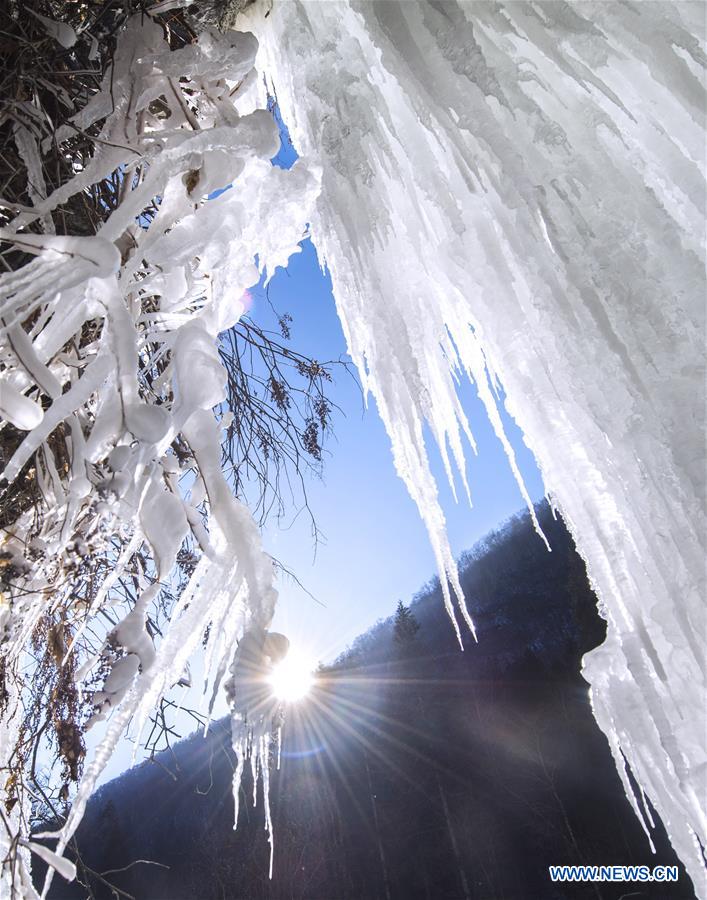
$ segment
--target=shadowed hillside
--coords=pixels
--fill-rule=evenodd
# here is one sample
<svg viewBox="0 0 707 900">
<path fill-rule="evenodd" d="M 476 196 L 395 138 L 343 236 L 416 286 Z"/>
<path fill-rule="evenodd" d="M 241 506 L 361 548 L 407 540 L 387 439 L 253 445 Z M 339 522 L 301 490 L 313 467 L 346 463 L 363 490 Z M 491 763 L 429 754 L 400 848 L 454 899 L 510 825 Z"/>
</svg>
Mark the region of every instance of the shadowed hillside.
<svg viewBox="0 0 707 900">
<path fill-rule="evenodd" d="M 418 594 L 410 608 L 420 627 L 412 636 L 395 641 L 393 616 L 357 639 L 332 667 L 321 670 L 313 694 L 287 713 L 280 770 L 272 774 L 271 800 L 275 834 L 274 879 L 268 880 L 269 847 L 263 825 L 262 796 L 252 808 L 252 781 L 245 777 L 238 830 L 233 832 L 232 754 L 227 723 L 216 723 L 206 740 L 196 735 L 104 787 L 92 801 L 77 836 L 83 863 L 106 880 L 82 872 L 97 899 L 115 897 L 106 881 L 138 900 L 275 900 L 408 900 L 606 898 L 690 898 L 695 895 L 681 866 L 678 884 L 552 884 L 547 873 L 549 864 L 678 865 L 658 823 L 656 857 L 624 795 L 605 739 L 593 722 L 586 685 L 579 674 L 581 655 L 601 641 L 604 631 L 583 565 L 562 522 L 543 504 L 538 513 L 554 552 L 548 554 L 525 514 L 517 517 L 461 558 L 462 583 L 478 628 L 479 645 L 468 639 L 461 654 L 443 607 L 438 583 L 433 581 Z M 56 880 L 52 900 L 90 896 L 86 889 Z"/>
</svg>

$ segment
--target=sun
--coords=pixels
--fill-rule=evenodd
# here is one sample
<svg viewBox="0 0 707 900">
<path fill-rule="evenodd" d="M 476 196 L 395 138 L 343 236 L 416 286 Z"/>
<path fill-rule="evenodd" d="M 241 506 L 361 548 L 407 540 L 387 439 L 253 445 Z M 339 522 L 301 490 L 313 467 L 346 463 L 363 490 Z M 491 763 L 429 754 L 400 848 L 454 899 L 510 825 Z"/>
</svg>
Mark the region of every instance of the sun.
<svg viewBox="0 0 707 900">
<path fill-rule="evenodd" d="M 284 702 L 295 702 L 300 700 L 308 694 L 314 682 L 314 665 L 311 659 L 291 648 L 286 657 L 274 667 L 268 679 L 272 689 L 273 696 Z"/>
</svg>

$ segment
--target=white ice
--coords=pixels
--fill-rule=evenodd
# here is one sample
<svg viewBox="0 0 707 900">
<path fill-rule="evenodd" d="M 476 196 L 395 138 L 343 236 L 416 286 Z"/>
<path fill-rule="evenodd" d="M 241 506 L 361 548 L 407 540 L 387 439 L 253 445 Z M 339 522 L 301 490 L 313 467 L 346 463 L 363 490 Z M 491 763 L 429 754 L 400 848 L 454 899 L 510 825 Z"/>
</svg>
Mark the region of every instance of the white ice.
<svg viewBox="0 0 707 900">
<path fill-rule="evenodd" d="M 441 571 L 460 600 L 455 570 L 421 434 L 427 421 L 441 450 L 463 470 L 460 435 L 467 430 L 457 394 L 456 372 L 468 372 L 500 433 L 494 390 L 501 379 L 508 409 L 522 428 L 552 497 L 575 537 L 608 624 L 608 640 L 583 661 L 597 720 L 607 736 L 623 776 L 625 761 L 657 810 L 701 895 L 707 896 L 702 848 L 707 846 L 705 811 L 705 392 L 705 15 L 701 3 L 499 2 L 292 2 L 248 8 L 241 24 L 260 39 L 259 66 L 267 73 L 301 157 L 322 164 L 322 191 L 312 223 L 313 240 L 331 272 L 336 300 L 351 354 L 386 423 L 397 468 L 426 522 Z"/>
<path fill-rule="evenodd" d="M 39 556 L 24 572 L 21 594 L 1 613 L 7 665 L 16 668 L 49 596 L 62 603 L 59 562 L 72 546 L 103 553 L 106 534 L 121 534 L 122 550 L 85 616 L 93 616 L 141 545 L 162 579 L 188 527 L 204 552 L 178 602 L 171 627 L 155 648 L 145 628 L 146 608 L 158 588 L 144 577 L 137 603 L 115 629 L 120 655 L 103 689 L 97 716 L 110 715 L 104 738 L 89 765 L 56 850 L 60 853 L 75 829 L 95 781 L 131 719 L 144 724 L 154 703 L 175 683 L 207 630 L 208 692 L 227 685 L 240 635 L 251 628 L 267 629 L 275 604 L 271 567 L 250 514 L 233 497 L 220 469 L 220 428 L 210 409 L 224 394 L 216 338 L 242 314 L 241 296 L 257 275 L 255 254 L 269 273 L 289 258 L 307 222 L 331 275 L 349 349 L 389 431 L 394 460 L 426 523 L 460 641 L 471 627 L 422 438 L 426 422 L 441 449 L 448 473 L 464 470 L 463 439 L 473 439 L 457 393 L 459 371 L 472 377 L 501 440 L 505 441 L 496 403 L 499 383 L 588 566 L 609 630 L 606 642 L 584 660 L 594 707 L 639 816 L 643 796 L 633 797 L 623 760 L 657 810 L 701 895 L 707 897 L 699 842 L 705 847 L 704 472 L 705 21 L 700 3 L 498 2 L 290 2 L 252 6 L 242 20 L 261 40 L 258 62 L 277 94 L 302 159 L 291 172 L 277 172 L 267 161 L 277 145 L 276 130 L 259 94 L 254 36 L 206 31 L 195 44 L 170 53 L 158 24 L 137 16 L 120 37 L 114 70 L 73 124 L 82 130 L 105 118 L 94 158 L 65 185 L 47 196 L 41 184 L 1 237 L 36 257 L 27 266 L 0 276 L 3 412 L 27 435 L 2 473 L 11 482 L 33 457 L 44 513 L 39 535 L 31 515 L 21 517 L 6 544 L 19 559 L 30 536 Z M 63 202 L 116 171 L 125 182 L 120 203 L 95 238 L 52 235 L 51 215 Z M 264 723 L 249 732 L 234 704 L 234 743 L 240 750 L 237 782 L 249 752 L 254 770 L 267 779 L 268 733 Z M 199 514 L 174 485 L 181 470 L 168 448 L 178 434 L 193 450 L 189 476 L 208 504 L 209 532 L 199 527 Z M 0 837 L 2 857 L 10 844 L 22 847 L 0 877 L 31 897 L 18 808 Z M 70 466 L 60 472 L 48 439 L 62 422 Z M 11 752 L 17 695 L 11 695 L 6 732 L 0 731 L 0 766 Z M 37 169 L 37 145 L 17 134 L 26 167 Z M 149 397 L 141 387 L 139 371 L 164 365 Z M 173 527 L 160 533 L 147 503 L 173 516 Z M 153 115 L 151 102 L 166 96 L 171 117 Z M 161 205 L 149 224 L 142 215 L 158 196 Z M 235 186 L 211 202 L 205 194 L 232 182 Z M 22 231 L 34 222 L 45 234 Z"/>
</svg>

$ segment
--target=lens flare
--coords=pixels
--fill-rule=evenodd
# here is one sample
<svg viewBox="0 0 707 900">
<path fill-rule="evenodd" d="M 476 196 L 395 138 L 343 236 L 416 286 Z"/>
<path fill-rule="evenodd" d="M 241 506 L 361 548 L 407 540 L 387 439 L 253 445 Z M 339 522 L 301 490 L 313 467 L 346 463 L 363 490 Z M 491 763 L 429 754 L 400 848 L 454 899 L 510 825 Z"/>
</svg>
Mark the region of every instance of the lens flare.
<svg viewBox="0 0 707 900">
<path fill-rule="evenodd" d="M 290 650 L 285 658 L 274 667 L 268 680 L 271 686 L 273 695 L 278 699 L 285 702 L 295 702 L 305 697 L 310 690 L 314 682 L 314 677 L 313 673 L 314 667 L 312 660 L 295 650 Z"/>
</svg>

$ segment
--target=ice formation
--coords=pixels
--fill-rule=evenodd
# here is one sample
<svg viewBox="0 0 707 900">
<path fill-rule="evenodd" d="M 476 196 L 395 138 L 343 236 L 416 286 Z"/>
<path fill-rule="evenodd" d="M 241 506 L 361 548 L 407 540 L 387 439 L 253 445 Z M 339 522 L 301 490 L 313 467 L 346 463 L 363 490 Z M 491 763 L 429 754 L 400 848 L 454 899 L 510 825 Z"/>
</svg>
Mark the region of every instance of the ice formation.
<svg viewBox="0 0 707 900">
<path fill-rule="evenodd" d="M 25 504 L 0 548 L 10 587 L 0 606 L 6 699 L 0 742 L 0 765 L 8 771 L 18 734 L 22 705 L 14 677 L 37 624 L 49 610 L 70 609 L 75 631 L 65 659 L 78 652 L 88 628 L 94 635 L 99 611 L 108 603 L 119 620 L 75 673 L 79 683 L 98 669 L 91 724 L 109 717 L 104 736 L 86 770 L 54 851 L 27 841 L 27 795 L 18 781 L 10 812 L 2 804 L 0 895 L 36 898 L 28 873 L 29 850 L 67 877 L 74 866 L 61 857 L 101 771 L 131 719 L 140 731 L 157 702 L 181 677 L 189 656 L 203 643 L 211 698 L 224 682 L 244 631 L 267 631 L 276 600 L 272 567 L 250 513 L 234 496 L 221 468 L 221 427 L 212 410 L 225 399 L 226 374 L 218 357 L 217 336 L 239 320 L 246 289 L 295 253 L 319 188 L 318 172 L 303 161 L 286 173 L 269 163 L 280 143 L 272 113 L 256 104 L 253 63 L 258 43 L 251 34 L 205 32 L 193 43 L 171 51 L 161 26 L 142 15 L 127 24 L 101 89 L 74 118 L 80 130 L 103 121 L 94 156 L 55 192 L 34 192 L 34 206 L 21 208 L 0 235 L 5 247 L 28 254 L 25 264 L 0 276 L 0 335 L 2 339 L 0 406 L 3 418 L 21 433 L 2 474 L 7 483 L 36 480 L 39 500 Z M 110 177 L 119 180 L 118 201 L 96 236 L 56 236 L 51 213 L 73 196 Z M 248 756 L 264 781 L 266 824 L 270 827 L 267 799 L 270 719 L 249 712 L 241 700 L 233 703 L 234 743 L 241 765 Z M 168 586 L 185 538 L 197 552 L 188 582 L 181 586 L 169 629 L 156 644 L 148 626 L 150 603 Z M 40 154 L 35 135 L 18 131 L 18 148 L 31 178 Z M 91 588 L 82 599 L 71 594 L 77 580 L 65 576 L 88 559 L 94 560 Z M 127 608 L 110 595 L 122 573 L 134 577 L 135 599 Z"/>
<path fill-rule="evenodd" d="M 572 530 L 610 625 L 607 642 L 584 661 L 595 709 L 638 815 L 650 826 L 642 792 L 650 798 L 703 897 L 705 824 L 704 615 L 704 20 L 702 4 L 562 2 L 291 2 L 251 6 L 240 19 L 243 34 L 205 32 L 196 43 L 172 52 L 148 16 L 132 22 L 120 39 L 113 73 L 73 123 L 82 130 L 105 118 L 97 152 L 68 184 L 46 197 L 35 137 L 18 127 L 17 146 L 32 183 L 32 207 L 20 209 L 1 236 L 34 259 L 0 278 L 3 416 L 27 434 L 3 473 L 11 482 L 33 458 L 44 518 L 23 514 L 3 548 L 23 591 L 0 607 L 6 662 L 15 667 L 47 603 L 60 603 L 59 560 L 109 551 L 115 564 L 94 593 L 85 617 L 97 612 L 138 547 L 149 547 L 151 565 L 139 584 L 139 597 L 92 662 L 109 664 L 95 716 L 110 715 L 105 737 L 87 771 L 56 850 L 61 854 L 103 765 L 131 717 L 143 723 L 160 695 L 181 676 L 187 657 L 205 635 L 211 695 L 225 684 L 236 697 L 236 643 L 246 630 L 267 629 L 275 602 L 270 565 L 249 512 L 234 499 L 220 470 L 218 423 L 211 409 L 224 395 L 215 337 L 239 318 L 242 292 L 257 279 L 254 255 L 270 270 L 287 259 L 308 221 L 329 269 L 350 350 L 389 430 L 395 462 L 427 524 L 454 619 L 453 596 L 470 627 L 424 446 L 425 422 L 441 450 L 451 480 L 453 462 L 464 473 L 463 436 L 473 441 L 456 391 L 459 371 L 471 376 L 512 462 L 497 410 L 498 383 L 538 460 L 553 500 Z M 95 238 L 55 236 L 51 211 L 109 175 L 121 180 L 120 202 Z M 201 554 L 163 639 L 154 647 L 145 626 L 145 610 L 189 534 Z M 257 44 L 248 29 L 261 41 L 258 65 L 276 91 L 302 159 L 290 173 L 269 166 L 277 137 L 253 70 Z M 19 845 L 0 878 L 31 898 L 21 803 L 0 830 L 0 855 Z M 269 731 L 260 721 L 249 730 L 234 702 L 238 780 L 249 748 L 266 780 Z M 1 764 L 11 754 L 18 716 L 8 715 L 0 735 Z M 191 450 L 186 464 L 168 448 L 178 436 Z M 177 484 L 186 467 L 195 489 L 187 496 Z M 66 451 L 61 467 L 55 458 L 57 428 Z M 208 498 L 208 532 L 196 508 Z M 232 189 L 207 203 L 207 195 L 230 183 Z M 69 867 L 45 852 L 50 864 L 70 875 Z M 625 764 L 642 789 L 635 797 Z"/>
<path fill-rule="evenodd" d="M 259 61 L 276 93 L 299 153 L 323 166 L 322 190 L 312 222 L 313 239 L 331 272 L 337 304 L 352 356 L 386 423 L 397 467 L 425 520 L 442 571 L 459 590 L 423 442 L 423 422 L 428 424 L 447 462 L 448 449 L 463 472 L 461 435 L 469 432 L 459 404 L 455 375 L 463 370 L 472 378 L 502 441 L 495 387 L 502 380 L 510 410 L 538 461 L 553 502 L 569 524 L 609 623 L 607 642 L 584 659 L 593 705 L 637 814 L 650 831 L 650 814 L 629 783 L 626 764 L 658 812 L 698 891 L 707 896 L 702 848 L 706 846 L 704 447 L 705 224 L 705 19 L 703 3 L 491 2 L 290 2 L 250 7 L 239 21 L 261 40 Z"/>
</svg>

